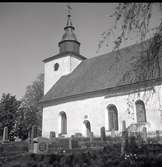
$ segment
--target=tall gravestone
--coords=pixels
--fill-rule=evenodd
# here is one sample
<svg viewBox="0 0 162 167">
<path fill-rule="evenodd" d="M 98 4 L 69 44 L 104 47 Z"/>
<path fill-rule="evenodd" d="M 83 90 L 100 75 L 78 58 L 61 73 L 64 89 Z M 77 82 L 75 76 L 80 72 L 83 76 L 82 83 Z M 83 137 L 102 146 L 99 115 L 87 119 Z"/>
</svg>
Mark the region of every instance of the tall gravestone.
<svg viewBox="0 0 162 167">
<path fill-rule="evenodd" d="M 112 129 L 111 132 L 111 137 L 113 137 L 114 139 L 115 135 L 115 129 Z"/>
<path fill-rule="evenodd" d="M 122 136 L 121 149 L 121 155 L 123 155 L 127 152 L 126 151 L 128 144 L 128 132 L 126 128 L 126 124 L 125 120 L 123 121 L 122 122 Z"/>
<path fill-rule="evenodd" d="M 126 123 L 124 119 L 122 122 L 122 131 L 126 131 Z"/>
<path fill-rule="evenodd" d="M 147 128 L 145 127 L 143 127 L 142 132 L 142 137 L 144 142 L 147 142 Z"/>
<path fill-rule="evenodd" d="M 93 132 L 90 132 L 90 143 L 94 142 L 93 141 Z"/>
<path fill-rule="evenodd" d="M 32 151 L 34 147 L 34 141 L 32 140 L 38 136 L 38 130 L 36 125 L 34 125 L 32 126 L 31 135 L 30 148 Z"/>
<path fill-rule="evenodd" d="M 102 142 L 106 140 L 105 127 L 101 127 L 100 132 L 101 140 Z"/>
<path fill-rule="evenodd" d="M 56 133 L 54 131 L 50 131 L 50 140 L 55 140 L 56 138 Z"/>
<path fill-rule="evenodd" d="M 33 125 L 35 126 L 32 126 L 32 130 L 31 135 L 32 140 L 37 137 L 38 137 L 38 130 L 37 126 Z"/>
<path fill-rule="evenodd" d="M 8 127 L 4 127 L 3 134 L 3 138 L 2 142 L 5 143 L 9 141 L 8 134 Z"/>
<path fill-rule="evenodd" d="M 160 140 L 160 134 L 159 130 L 156 130 L 156 139 L 158 143 Z"/>
</svg>

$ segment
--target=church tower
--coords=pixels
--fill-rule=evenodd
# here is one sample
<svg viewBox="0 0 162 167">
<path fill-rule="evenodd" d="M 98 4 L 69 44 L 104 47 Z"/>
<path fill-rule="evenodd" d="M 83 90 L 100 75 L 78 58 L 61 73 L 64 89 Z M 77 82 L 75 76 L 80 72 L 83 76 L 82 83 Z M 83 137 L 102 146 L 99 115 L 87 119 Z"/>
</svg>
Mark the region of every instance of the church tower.
<svg viewBox="0 0 162 167">
<path fill-rule="evenodd" d="M 74 32 L 75 31 L 75 27 L 73 26 L 71 17 L 70 10 L 68 12 L 67 18 L 67 22 L 65 28 L 64 26 L 64 31 L 65 31 L 60 42 L 58 43 L 59 49 L 59 53 L 56 55 L 48 58 L 42 61 L 45 63 L 44 68 L 44 73 L 45 77 L 44 82 L 44 94 L 46 94 L 50 89 L 61 77 L 70 73 L 84 60 L 86 59 L 85 57 L 80 55 L 80 42 L 78 41 Z"/>
</svg>

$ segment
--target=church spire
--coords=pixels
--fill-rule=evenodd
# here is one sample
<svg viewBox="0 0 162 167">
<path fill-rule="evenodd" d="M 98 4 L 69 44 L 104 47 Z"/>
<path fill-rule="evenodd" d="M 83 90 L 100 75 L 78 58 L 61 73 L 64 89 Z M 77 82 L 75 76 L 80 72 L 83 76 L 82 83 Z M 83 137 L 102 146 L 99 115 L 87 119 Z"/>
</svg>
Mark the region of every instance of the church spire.
<svg viewBox="0 0 162 167">
<path fill-rule="evenodd" d="M 72 9 L 70 5 L 67 5 L 68 10 L 67 21 L 66 27 L 64 29 L 68 28 L 69 27 L 73 29 L 75 29 L 72 23 L 71 14 Z"/>
<path fill-rule="evenodd" d="M 67 18 L 67 22 L 65 27 L 64 28 L 65 33 L 64 33 L 60 42 L 59 41 L 60 52 L 69 52 L 67 51 L 72 52 L 79 53 L 79 50 L 80 44 L 77 40 L 76 36 L 74 32 L 75 29 L 72 23 L 71 15 L 71 11 L 72 9 L 70 5 L 67 5 L 68 11 Z"/>
</svg>

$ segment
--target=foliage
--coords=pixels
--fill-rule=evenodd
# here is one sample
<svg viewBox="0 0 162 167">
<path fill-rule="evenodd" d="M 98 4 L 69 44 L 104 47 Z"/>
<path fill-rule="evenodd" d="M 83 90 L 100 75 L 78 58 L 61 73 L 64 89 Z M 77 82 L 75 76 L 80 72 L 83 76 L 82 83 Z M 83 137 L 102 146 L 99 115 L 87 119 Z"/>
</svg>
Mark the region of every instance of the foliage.
<svg viewBox="0 0 162 167">
<path fill-rule="evenodd" d="M 1 119 L 0 126 L 0 136 L 4 135 L 3 134 L 3 131 L 4 127 L 8 126 L 8 131 L 10 140 L 12 140 L 13 135 L 16 121 L 17 112 L 20 105 L 20 101 L 17 100 L 15 96 L 13 96 L 8 93 L 9 94 L 3 94 L 0 101 L 0 121 Z"/>
<path fill-rule="evenodd" d="M 42 110 L 42 108 L 39 104 L 38 106 L 40 100 L 43 96 L 44 82 L 44 74 L 40 74 L 36 79 L 31 85 L 27 86 L 25 94 L 22 100 L 23 100 L 23 101 L 27 106 L 31 106 L 34 108 L 31 108 L 37 112 L 40 110 Z"/>
<path fill-rule="evenodd" d="M 7 166 L 12 167 L 17 165 L 25 167 L 30 166 L 40 166 L 45 167 L 49 166 L 62 167 L 108 167 L 106 166 L 114 167 L 118 166 L 119 167 L 140 167 L 149 166 L 151 167 L 160 166 L 162 162 L 162 158 L 161 153 L 154 153 L 149 151 L 146 153 L 143 151 L 136 153 L 128 153 L 122 156 L 120 154 L 120 147 L 116 145 L 109 145 L 102 150 L 98 150 L 79 152 L 75 153 L 61 154 L 42 155 L 38 154 L 27 154 L 15 159 L 10 160 L 10 164 L 9 161 L 5 162 Z"/>
<path fill-rule="evenodd" d="M 27 86 L 25 94 L 21 101 L 21 104 L 19 108 L 18 114 L 16 131 L 18 136 L 22 139 L 26 139 L 30 131 L 31 134 L 31 132 L 32 126 L 34 125 L 38 126 L 39 129 L 41 129 L 42 117 L 42 106 L 38 105 L 40 100 L 43 96 L 44 78 L 44 74 L 40 74 L 36 79 L 31 85 Z"/>
<path fill-rule="evenodd" d="M 160 64 L 160 60 L 161 56 L 159 53 L 160 47 L 162 43 L 162 19 L 158 21 L 160 22 L 158 23 L 160 24 L 155 27 L 151 28 L 150 24 L 153 17 L 153 9 L 160 12 L 160 13 L 162 17 L 162 3 L 119 3 L 115 9 L 115 10 L 111 16 L 115 21 L 114 20 L 114 25 L 108 30 L 103 33 L 102 34 L 102 39 L 99 43 L 98 47 L 101 48 L 106 41 L 110 42 L 109 41 L 110 37 L 113 36 L 113 38 L 116 31 L 116 35 L 117 34 L 114 40 L 114 50 L 118 50 L 123 41 L 130 39 L 130 37 L 133 33 L 133 37 L 138 39 L 142 41 L 146 40 L 149 36 L 151 36 L 150 40 L 141 43 L 141 55 L 137 62 L 133 67 L 132 71 L 130 71 L 123 76 L 123 79 L 132 80 L 132 76 L 134 82 L 140 81 L 142 80 L 155 78 L 160 77 L 160 71 L 161 73 Z"/>
</svg>

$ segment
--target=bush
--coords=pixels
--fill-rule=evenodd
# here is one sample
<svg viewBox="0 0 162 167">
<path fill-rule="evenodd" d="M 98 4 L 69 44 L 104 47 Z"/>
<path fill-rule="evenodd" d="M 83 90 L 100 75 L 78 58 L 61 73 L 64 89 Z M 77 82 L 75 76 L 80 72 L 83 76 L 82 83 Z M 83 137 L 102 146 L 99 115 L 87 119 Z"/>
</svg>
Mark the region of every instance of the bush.
<svg viewBox="0 0 162 167">
<path fill-rule="evenodd" d="M 9 158 L 6 162 L 6 158 L 2 159 L 2 165 L 0 165 L 1 166 L 5 165 L 4 164 L 8 167 L 61 167 L 108 167 L 145 167 L 143 166 L 151 167 L 160 166 L 162 163 L 162 154 L 160 153 L 150 152 L 148 148 L 152 146 L 148 145 L 144 145 L 139 149 L 135 147 L 132 152 L 127 152 L 125 155 L 121 156 L 120 153 L 120 145 L 118 144 L 114 144 L 112 145 L 108 145 L 103 148 L 103 150 L 86 151 L 82 152 L 75 153 L 57 154 L 46 155 L 32 154 L 28 154 L 21 157 L 15 158 L 17 159 L 10 158 L 10 164 L 12 164 L 13 165 L 9 165 Z M 134 152 L 135 149 L 137 153 Z"/>
</svg>

